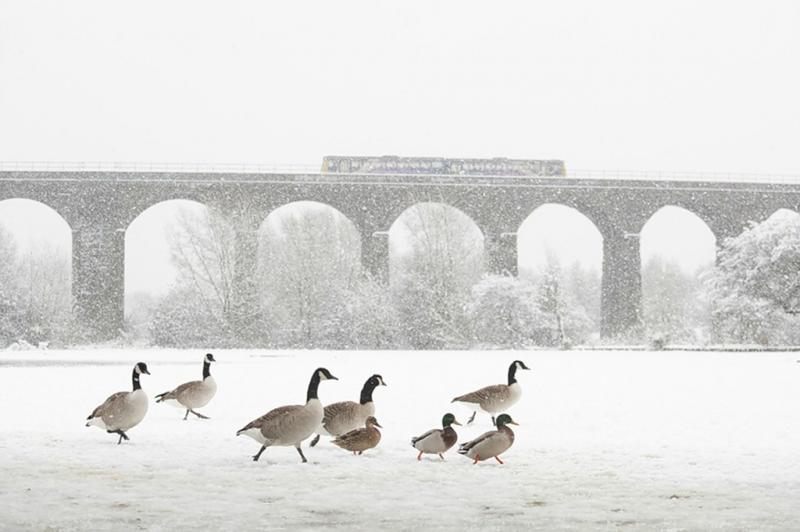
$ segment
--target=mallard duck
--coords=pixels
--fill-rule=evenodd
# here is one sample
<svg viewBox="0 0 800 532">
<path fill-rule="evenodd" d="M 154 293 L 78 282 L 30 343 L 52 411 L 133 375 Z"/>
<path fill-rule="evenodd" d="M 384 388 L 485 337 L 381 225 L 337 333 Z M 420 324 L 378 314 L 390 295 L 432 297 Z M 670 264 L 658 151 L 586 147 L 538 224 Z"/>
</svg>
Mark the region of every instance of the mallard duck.
<svg viewBox="0 0 800 532">
<path fill-rule="evenodd" d="M 376 447 L 381 439 L 381 433 L 376 427 L 383 428 L 378 422 L 374 416 L 369 416 L 365 421 L 365 427 L 353 430 L 342 435 L 332 440 L 332 443 L 355 454 L 361 455 L 366 450 Z"/>
<path fill-rule="evenodd" d="M 199 418 L 204 419 L 209 419 L 208 417 L 197 412 L 193 409 L 205 406 L 214 396 L 217 390 L 217 386 L 213 377 L 210 373 L 210 367 L 211 363 L 216 361 L 213 354 L 209 353 L 204 356 L 203 363 L 203 379 L 198 381 L 192 381 L 180 385 L 172 391 L 162 393 L 156 396 L 156 403 L 162 402 L 186 409 L 185 415 L 183 419 L 186 420 L 190 412 Z"/>
<path fill-rule="evenodd" d="M 310 446 L 315 446 L 320 439 L 320 435 L 339 436 L 362 426 L 367 417 L 375 415 L 375 408 L 372 396 L 374 389 L 378 386 L 386 386 L 381 375 L 375 374 L 366 381 L 362 389 L 359 402 L 349 401 L 337 402 L 324 407 L 324 416 L 322 424 L 316 437 L 311 441 Z"/>
<path fill-rule="evenodd" d="M 312 373 L 307 392 L 307 400 L 305 405 L 294 405 L 278 407 L 251 422 L 237 432 L 236 435 L 244 434 L 251 437 L 262 445 L 257 454 L 252 457 L 254 461 L 258 460 L 266 448 L 270 446 L 294 446 L 300 455 L 303 463 L 308 462 L 301 449 L 301 442 L 309 437 L 319 426 L 322 421 L 324 412 L 322 405 L 318 398 L 318 387 L 320 382 L 324 380 L 339 380 L 324 368 L 319 368 Z"/>
<path fill-rule="evenodd" d="M 458 449 L 459 454 L 465 455 L 474 460 L 473 464 L 493 457 L 501 464 L 505 463 L 498 456 L 511 447 L 514 441 L 514 433 L 507 425 L 519 425 L 507 414 L 502 414 L 496 419 L 497 430 L 490 431 L 469 442 L 462 444 Z"/>
<path fill-rule="evenodd" d="M 148 397 L 141 388 L 140 381 L 140 374 L 150 374 L 145 363 L 139 362 L 134 366 L 132 374 L 132 391 L 123 391 L 112 394 L 88 416 L 86 426 L 97 426 L 107 432 L 119 435 L 118 445 L 123 440 L 130 440 L 125 431 L 139 424 L 143 419 L 148 409 Z"/>
<path fill-rule="evenodd" d="M 476 407 L 492 416 L 492 423 L 495 424 L 495 414 L 499 412 L 504 411 L 516 404 L 520 397 L 522 392 L 520 384 L 516 381 L 516 371 L 519 369 L 526 370 L 530 370 L 522 361 L 516 360 L 509 366 L 508 373 L 508 383 L 488 386 L 464 395 L 454 398 L 451 402 L 459 402 L 464 404 L 473 410 L 473 414 L 467 422 L 469 424 L 474 420 Z"/>
<path fill-rule="evenodd" d="M 444 461 L 443 453 L 450 449 L 457 441 L 458 436 L 456 432 L 452 427 L 453 424 L 461 426 L 453 414 L 447 412 L 442 419 L 442 423 L 443 429 L 432 429 L 417 437 L 411 439 L 412 447 L 420 451 L 417 457 L 418 462 L 424 453 L 437 454 Z"/>
</svg>

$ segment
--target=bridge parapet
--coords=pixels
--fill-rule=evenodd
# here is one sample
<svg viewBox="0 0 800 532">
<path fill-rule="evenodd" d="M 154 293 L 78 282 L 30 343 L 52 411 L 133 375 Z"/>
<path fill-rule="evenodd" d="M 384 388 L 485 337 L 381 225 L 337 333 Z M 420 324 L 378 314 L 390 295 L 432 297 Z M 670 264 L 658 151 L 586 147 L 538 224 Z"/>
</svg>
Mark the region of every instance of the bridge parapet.
<svg viewBox="0 0 800 532">
<path fill-rule="evenodd" d="M 327 157 L 322 167 L 306 164 L 265 164 L 116 162 L 0 161 L 0 179 L 13 179 L 17 173 L 24 179 L 53 179 L 52 173 L 65 174 L 62 178 L 139 179 L 269 180 L 284 179 L 303 181 L 338 181 L 344 178 L 365 180 L 374 179 L 389 181 L 405 179 L 453 182 L 462 179 L 506 180 L 516 178 L 566 178 L 576 181 L 607 182 L 718 183 L 772 185 L 800 185 L 800 174 L 694 171 L 567 169 L 562 161 L 550 160 L 407 158 L 331 157 Z"/>
</svg>

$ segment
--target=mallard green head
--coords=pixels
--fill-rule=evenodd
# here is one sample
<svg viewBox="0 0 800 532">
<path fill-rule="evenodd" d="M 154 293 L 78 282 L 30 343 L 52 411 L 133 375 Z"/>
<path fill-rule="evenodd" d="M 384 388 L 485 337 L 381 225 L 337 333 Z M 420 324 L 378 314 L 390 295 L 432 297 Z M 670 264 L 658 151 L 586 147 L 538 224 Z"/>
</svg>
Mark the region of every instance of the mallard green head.
<svg viewBox="0 0 800 532">
<path fill-rule="evenodd" d="M 518 425 L 518 423 L 514 422 L 510 415 L 506 414 L 502 414 L 496 418 L 496 425 L 498 429 L 505 425 Z"/>
<path fill-rule="evenodd" d="M 444 428 L 446 428 L 453 424 L 461 426 L 461 423 L 458 422 L 453 414 L 449 413 L 445 414 L 442 420 L 442 424 Z"/>
</svg>

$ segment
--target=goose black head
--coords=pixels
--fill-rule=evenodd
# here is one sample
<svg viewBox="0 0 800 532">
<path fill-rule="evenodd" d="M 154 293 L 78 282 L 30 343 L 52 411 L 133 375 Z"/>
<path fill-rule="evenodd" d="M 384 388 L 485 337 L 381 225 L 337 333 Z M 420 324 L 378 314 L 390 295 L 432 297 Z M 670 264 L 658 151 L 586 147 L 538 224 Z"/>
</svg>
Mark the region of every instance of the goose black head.
<svg viewBox="0 0 800 532">
<path fill-rule="evenodd" d="M 145 374 L 150 375 L 150 373 L 148 370 L 147 365 L 143 362 L 138 362 L 135 367 L 137 374 Z"/>
<path fill-rule="evenodd" d="M 213 354 L 209 353 L 208 352 L 205 356 L 204 361 L 207 362 L 216 362 L 215 358 L 214 358 Z"/>
<path fill-rule="evenodd" d="M 453 424 L 461 426 L 461 423 L 458 422 L 455 417 L 452 413 L 448 413 L 443 416 L 442 423 L 442 427 L 446 428 Z"/>
<path fill-rule="evenodd" d="M 521 360 L 517 360 L 512 363 L 513 367 L 514 366 L 518 369 L 526 370 L 530 370 L 530 368 L 525 365 L 524 362 L 520 361 Z"/>
<path fill-rule="evenodd" d="M 327 380 L 338 380 L 338 378 L 332 375 L 328 369 L 324 368 L 318 368 L 315 374 L 320 381 Z"/>
<path fill-rule="evenodd" d="M 502 414 L 496 418 L 496 425 L 498 429 L 502 428 L 505 425 L 518 425 L 518 423 L 514 422 L 510 415 L 506 414 Z"/>
<path fill-rule="evenodd" d="M 386 386 L 386 384 L 383 379 L 381 375 L 375 374 L 370 377 L 371 378 L 367 382 L 373 387 L 382 386 Z"/>
</svg>

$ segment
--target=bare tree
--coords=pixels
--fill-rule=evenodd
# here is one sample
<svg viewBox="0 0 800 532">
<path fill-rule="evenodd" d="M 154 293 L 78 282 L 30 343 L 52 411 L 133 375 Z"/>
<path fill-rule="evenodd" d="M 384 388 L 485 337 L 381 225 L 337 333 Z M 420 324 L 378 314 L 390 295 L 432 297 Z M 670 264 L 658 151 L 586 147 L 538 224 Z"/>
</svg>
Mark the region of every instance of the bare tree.
<svg viewBox="0 0 800 532">
<path fill-rule="evenodd" d="M 0 335 L 9 340 L 23 340 L 33 344 L 65 338 L 68 334 L 71 309 L 71 269 L 69 254 L 66 250 L 40 244 L 34 244 L 21 253 L 8 232 L 0 226 L 0 309 L 2 313 L 0 328 L 4 330 Z"/>
<path fill-rule="evenodd" d="M 221 322 L 225 322 L 230 311 L 234 265 L 234 251 L 235 233 L 220 214 L 210 209 L 197 213 L 184 209 L 178 211 L 175 225 L 168 228 L 167 233 L 172 262 L 178 273 L 177 284 L 194 295 Z"/>
<path fill-rule="evenodd" d="M 175 223 L 167 228 L 166 233 L 171 255 L 171 260 L 177 272 L 175 284 L 167 295 L 152 309 L 148 327 L 153 344 L 165 346 L 213 344 L 222 345 L 234 343 L 236 339 L 235 331 L 231 325 L 232 288 L 235 234 L 221 214 L 211 209 L 195 212 L 181 208 L 177 213 Z"/>
<path fill-rule="evenodd" d="M 397 265 L 398 275 L 393 275 L 393 290 L 404 324 L 406 336 L 411 345 L 417 348 L 436 348 L 468 342 L 468 331 L 465 309 L 472 285 L 480 279 L 483 266 L 483 237 L 473 222 L 461 212 L 446 205 L 429 203 L 416 205 L 404 213 L 400 220 L 405 249 L 395 250 L 400 259 Z"/>
<path fill-rule="evenodd" d="M 285 209 L 273 214 L 262 227 L 260 234 L 259 269 L 262 304 L 277 342 L 306 347 L 337 346 L 348 342 L 339 319 L 349 294 L 356 288 L 360 275 L 360 240 L 357 232 L 342 215 L 327 207 L 312 205 L 304 205 Z"/>
</svg>

